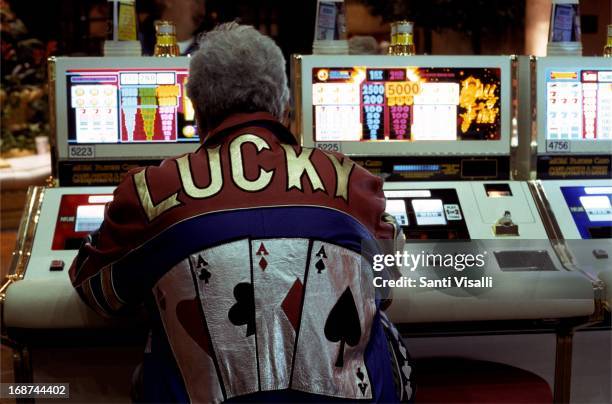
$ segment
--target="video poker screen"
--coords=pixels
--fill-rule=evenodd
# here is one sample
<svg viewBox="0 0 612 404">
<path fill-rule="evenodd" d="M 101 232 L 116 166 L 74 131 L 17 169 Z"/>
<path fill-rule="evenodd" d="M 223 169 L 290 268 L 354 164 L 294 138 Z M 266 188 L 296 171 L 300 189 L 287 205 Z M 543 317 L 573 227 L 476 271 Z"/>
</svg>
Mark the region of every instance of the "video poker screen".
<svg viewBox="0 0 612 404">
<path fill-rule="evenodd" d="M 154 68 L 156 69 L 79 69 L 66 71 L 68 126 L 68 144 L 90 144 L 169 143 L 198 142 L 198 137 L 193 106 L 186 94 L 186 85 L 188 78 L 188 69 L 179 69 Z"/>
<path fill-rule="evenodd" d="M 612 69 L 603 70 L 578 68 L 574 69 L 562 68 L 564 69 L 549 69 L 546 73 L 546 140 L 571 140 L 594 141 L 602 139 L 612 140 Z"/>
<path fill-rule="evenodd" d="M 355 142 L 374 141 L 424 141 L 449 140 L 453 141 L 474 140 L 496 141 L 501 139 L 501 69 L 484 67 L 470 68 L 424 67 L 373 68 L 359 67 L 333 68 L 317 67 L 312 69 L 313 131 L 317 142 L 351 141 Z"/>
<path fill-rule="evenodd" d="M 591 239 L 612 238 L 612 187 L 604 186 L 593 186 L 589 187 L 577 186 L 562 186 L 561 190 L 570 212 L 582 239 Z"/>
<path fill-rule="evenodd" d="M 67 250 L 78 249 L 81 245 L 85 237 L 90 233 L 98 229 L 104 219 L 105 208 L 107 203 L 112 201 L 114 195 L 95 194 L 97 195 L 83 194 L 72 194 L 68 195 L 62 195 L 52 243 L 52 250 Z"/>
</svg>

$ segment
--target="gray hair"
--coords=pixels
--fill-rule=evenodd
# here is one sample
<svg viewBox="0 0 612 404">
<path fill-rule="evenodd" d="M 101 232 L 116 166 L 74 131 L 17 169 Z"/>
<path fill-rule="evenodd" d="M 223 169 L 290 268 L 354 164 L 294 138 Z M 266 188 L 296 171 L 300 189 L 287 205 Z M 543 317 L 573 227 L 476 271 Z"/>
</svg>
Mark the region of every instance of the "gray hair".
<svg viewBox="0 0 612 404">
<path fill-rule="evenodd" d="M 202 36 L 199 42 L 199 49 L 191 57 L 189 79 L 187 85 L 187 92 L 198 115 L 200 125 L 204 125 L 206 130 L 213 129 L 232 113 L 267 112 L 282 120 L 289 97 L 285 67 L 285 60 L 280 49 L 271 38 L 261 34 L 251 26 L 241 25 L 233 22 L 222 24 Z"/>
</svg>

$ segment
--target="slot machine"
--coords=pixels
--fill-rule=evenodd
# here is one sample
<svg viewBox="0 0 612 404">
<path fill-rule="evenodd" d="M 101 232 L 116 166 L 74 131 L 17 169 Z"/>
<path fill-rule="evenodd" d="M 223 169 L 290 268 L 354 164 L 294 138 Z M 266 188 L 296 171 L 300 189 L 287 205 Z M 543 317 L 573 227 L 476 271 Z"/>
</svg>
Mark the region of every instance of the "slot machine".
<svg viewBox="0 0 612 404">
<path fill-rule="evenodd" d="M 537 142 L 535 173 L 538 180 L 531 182 L 542 214 L 550 222 L 549 233 L 551 240 L 564 246 L 567 250 L 566 259 L 570 265 L 582 270 L 589 276 L 600 279 L 606 284 L 605 305 L 609 311 L 612 306 L 612 215 L 612 66 L 609 59 L 597 57 L 547 57 L 535 59 L 532 64 L 533 73 L 536 78 L 534 91 L 536 98 L 537 115 L 532 136 Z"/>
<path fill-rule="evenodd" d="M 296 125 L 304 146 L 342 152 L 367 169 L 385 179 L 384 193 L 387 199 L 387 212 L 395 216 L 407 239 L 404 254 L 433 262 L 414 264 L 403 260 L 400 283 L 393 287 L 393 302 L 388 311 L 390 318 L 408 335 L 414 332 L 428 334 L 451 332 L 464 335 L 497 330 L 523 332 L 539 328 L 559 333 L 568 324 L 584 324 L 597 312 L 595 298 L 602 284 L 564 265 L 548 237 L 527 182 L 511 180 L 513 97 L 512 82 L 516 58 L 503 56 L 296 56 L 293 62 L 293 84 L 297 112 Z M 557 344 L 556 400 L 569 401 L 569 378 L 561 377 L 571 364 L 571 336 L 568 345 Z M 478 268 L 457 268 L 456 262 L 441 263 L 439 255 L 457 257 L 462 254 L 481 257 L 483 265 Z"/>
<path fill-rule="evenodd" d="M 112 200 L 114 188 L 131 168 L 158 162 L 165 158 L 194 150 L 199 144 L 193 108 L 186 95 L 185 87 L 188 76 L 188 57 L 156 58 L 107 57 L 67 58 L 50 59 L 49 74 L 52 115 L 55 137 L 52 141 L 52 163 L 56 186 L 30 188 L 7 283 L 2 286 L 2 325 L 15 351 L 15 373 L 17 382 L 70 382 L 70 399 L 78 401 L 125 401 L 129 399 L 131 374 L 141 359 L 146 340 L 146 331 L 140 317 L 111 320 L 103 319 L 82 302 L 69 281 L 68 270 L 84 238 L 102 223 L 106 203 Z M 86 379 L 81 376 L 85 368 L 88 373 Z"/>
</svg>

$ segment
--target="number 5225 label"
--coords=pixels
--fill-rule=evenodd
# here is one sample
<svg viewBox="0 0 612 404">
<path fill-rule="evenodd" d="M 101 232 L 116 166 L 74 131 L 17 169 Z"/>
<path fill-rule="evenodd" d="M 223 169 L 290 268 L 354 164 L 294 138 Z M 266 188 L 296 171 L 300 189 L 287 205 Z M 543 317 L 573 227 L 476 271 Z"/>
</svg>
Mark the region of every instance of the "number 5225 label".
<svg viewBox="0 0 612 404">
<path fill-rule="evenodd" d="M 324 151 L 337 152 L 342 152 L 340 143 L 334 142 L 316 142 L 315 147 Z"/>
</svg>

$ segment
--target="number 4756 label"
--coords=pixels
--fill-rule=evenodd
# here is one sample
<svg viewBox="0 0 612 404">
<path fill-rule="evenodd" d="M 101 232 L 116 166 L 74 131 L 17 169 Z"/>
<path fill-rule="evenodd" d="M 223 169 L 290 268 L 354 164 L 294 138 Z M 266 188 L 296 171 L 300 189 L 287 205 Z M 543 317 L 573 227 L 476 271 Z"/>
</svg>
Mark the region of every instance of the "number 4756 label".
<svg viewBox="0 0 612 404">
<path fill-rule="evenodd" d="M 68 145 L 68 154 L 69 158 L 80 159 L 90 159 L 95 158 L 95 145 Z"/>
<path fill-rule="evenodd" d="M 546 151 L 549 152 L 555 152 L 559 153 L 570 152 L 570 142 L 567 140 L 548 140 L 546 144 Z"/>
</svg>

